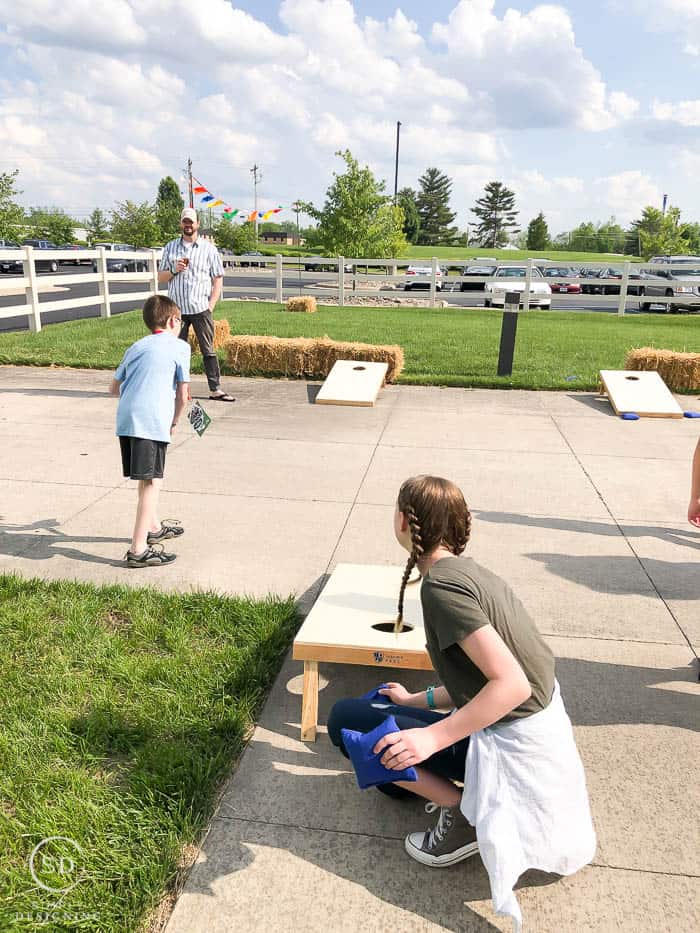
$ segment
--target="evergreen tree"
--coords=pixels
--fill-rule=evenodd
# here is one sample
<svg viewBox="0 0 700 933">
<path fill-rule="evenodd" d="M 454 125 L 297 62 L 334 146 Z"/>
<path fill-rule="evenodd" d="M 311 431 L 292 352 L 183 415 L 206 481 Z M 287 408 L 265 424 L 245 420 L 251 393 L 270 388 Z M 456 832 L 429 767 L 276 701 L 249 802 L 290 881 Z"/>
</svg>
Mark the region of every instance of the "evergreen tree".
<svg viewBox="0 0 700 933">
<path fill-rule="evenodd" d="M 452 225 L 456 214 L 450 210 L 449 204 L 452 185 L 452 181 L 436 168 L 428 168 L 419 180 L 420 189 L 416 199 L 416 204 L 420 220 L 417 243 L 424 245 L 450 245 L 458 235 L 458 228 Z"/>
<path fill-rule="evenodd" d="M 420 217 L 417 205 L 417 196 L 415 191 L 410 188 L 404 188 L 398 192 L 397 200 L 398 206 L 402 208 L 404 213 L 404 219 L 403 228 L 404 234 L 409 243 L 417 243 L 420 227 Z"/>
<path fill-rule="evenodd" d="M 157 220 L 163 240 L 171 239 L 179 233 L 180 214 L 184 206 L 184 202 L 176 182 L 171 176 L 165 176 L 159 183 L 155 207 Z"/>
<path fill-rule="evenodd" d="M 515 194 L 499 181 L 492 181 L 485 186 L 484 195 L 477 200 L 471 212 L 477 215 L 480 221 L 477 231 L 477 237 L 482 245 L 493 248 L 505 246 L 508 242 L 509 235 L 520 231 L 516 220 L 518 212 L 515 208 Z"/>
<path fill-rule="evenodd" d="M 681 210 L 671 205 L 665 212 L 651 206 L 646 206 L 643 211 L 640 220 L 633 222 L 633 228 L 639 234 L 642 256 L 646 259 L 654 255 L 687 255 L 690 251 L 690 242 L 684 235 L 684 226 L 680 224 Z"/>
<path fill-rule="evenodd" d="M 109 225 L 107 217 L 100 208 L 95 208 L 92 212 L 86 224 L 86 230 L 90 244 L 104 240 L 109 234 Z"/>
<path fill-rule="evenodd" d="M 23 209 L 13 201 L 21 192 L 16 190 L 15 184 L 19 171 L 0 172 L 0 238 L 13 241 L 20 238 L 19 226 L 23 224 L 24 218 Z"/>
<path fill-rule="evenodd" d="M 394 257 L 400 254 L 407 245 L 402 231 L 404 216 L 400 207 L 393 206 L 391 198 L 384 194 L 384 183 L 376 180 L 369 167 L 361 168 L 349 150 L 335 153 L 345 161 L 346 170 L 343 174 L 334 173 L 334 181 L 327 190 L 325 204 L 321 211 L 308 202 L 299 202 L 300 210 L 318 221 L 318 239 L 327 255 L 342 255 L 348 257 Z"/>
<path fill-rule="evenodd" d="M 529 250 L 546 250 L 550 244 L 550 238 L 547 224 L 544 215 L 541 211 L 528 225 L 526 247 Z"/>
</svg>

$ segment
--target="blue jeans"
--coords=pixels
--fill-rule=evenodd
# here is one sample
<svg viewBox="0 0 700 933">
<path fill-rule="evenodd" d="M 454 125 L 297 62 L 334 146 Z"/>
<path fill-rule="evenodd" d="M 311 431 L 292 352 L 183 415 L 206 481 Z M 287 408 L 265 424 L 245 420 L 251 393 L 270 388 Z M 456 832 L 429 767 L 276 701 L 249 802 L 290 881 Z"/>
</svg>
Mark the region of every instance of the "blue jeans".
<svg viewBox="0 0 700 933">
<path fill-rule="evenodd" d="M 334 703 L 329 716 L 327 727 L 331 742 L 348 758 L 342 739 L 341 729 L 345 728 L 364 733 L 372 730 L 391 714 L 401 730 L 425 727 L 446 718 L 448 714 L 407 706 L 392 704 L 385 698 L 370 700 L 358 698 L 347 698 Z M 469 741 L 468 737 L 437 752 L 419 765 L 423 768 L 448 780 L 462 782 L 464 778 L 466 758 Z M 390 796 L 400 798 L 418 796 L 403 787 L 391 783 L 378 786 L 378 790 Z"/>
</svg>

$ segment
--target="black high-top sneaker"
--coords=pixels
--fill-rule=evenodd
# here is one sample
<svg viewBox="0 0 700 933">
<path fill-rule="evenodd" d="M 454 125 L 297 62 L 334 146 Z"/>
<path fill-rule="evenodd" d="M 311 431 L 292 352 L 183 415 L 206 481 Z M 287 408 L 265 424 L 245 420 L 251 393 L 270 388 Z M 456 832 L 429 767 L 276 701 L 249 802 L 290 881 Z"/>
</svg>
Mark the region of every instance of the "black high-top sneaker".
<svg viewBox="0 0 700 933">
<path fill-rule="evenodd" d="M 410 856 L 423 864 L 433 867 L 449 867 L 477 853 L 479 849 L 475 829 L 466 820 L 458 806 L 450 808 L 440 806 L 431 802 L 425 805 L 426 812 L 431 813 L 439 809 L 439 816 L 436 826 L 431 830 L 409 834 L 405 840 L 405 848 Z"/>
</svg>

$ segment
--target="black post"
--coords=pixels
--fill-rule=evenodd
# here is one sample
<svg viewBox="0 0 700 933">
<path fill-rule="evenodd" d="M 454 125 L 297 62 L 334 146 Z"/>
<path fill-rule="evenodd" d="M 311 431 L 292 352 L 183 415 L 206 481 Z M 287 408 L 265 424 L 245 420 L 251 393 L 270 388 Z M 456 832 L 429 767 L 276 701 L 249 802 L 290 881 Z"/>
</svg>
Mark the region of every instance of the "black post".
<svg viewBox="0 0 700 933">
<path fill-rule="evenodd" d="M 189 205 L 190 207 L 194 207 L 193 189 L 192 166 L 192 160 L 188 157 L 187 167 L 188 177 L 188 183 Z"/>
<path fill-rule="evenodd" d="M 397 206 L 398 179 L 399 146 L 399 139 L 401 122 L 397 120 L 396 135 L 396 143 L 395 166 L 395 174 L 394 197 L 394 206 Z"/>
<path fill-rule="evenodd" d="M 508 376 L 512 374 L 514 353 L 518 316 L 518 309 L 521 297 L 520 292 L 505 293 L 504 305 L 497 372 L 497 376 Z M 516 310 L 509 310 L 514 306 Z"/>
</svg>

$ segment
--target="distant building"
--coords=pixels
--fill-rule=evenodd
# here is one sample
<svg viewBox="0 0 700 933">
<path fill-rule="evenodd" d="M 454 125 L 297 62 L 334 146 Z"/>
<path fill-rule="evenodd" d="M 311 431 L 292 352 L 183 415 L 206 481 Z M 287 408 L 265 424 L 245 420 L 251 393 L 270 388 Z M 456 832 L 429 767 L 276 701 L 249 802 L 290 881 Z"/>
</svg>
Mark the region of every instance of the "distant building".
<svg viewBox="0 0 700 933">
<path fill-rule="evenodd" d="M 299 237 L 293 233 L 285 231 L 269 231 L 259 233 L 259 241 L 266 244 L 273 245 L 281 245 L 296 246 L 300 245 Z"/>
</svg>

